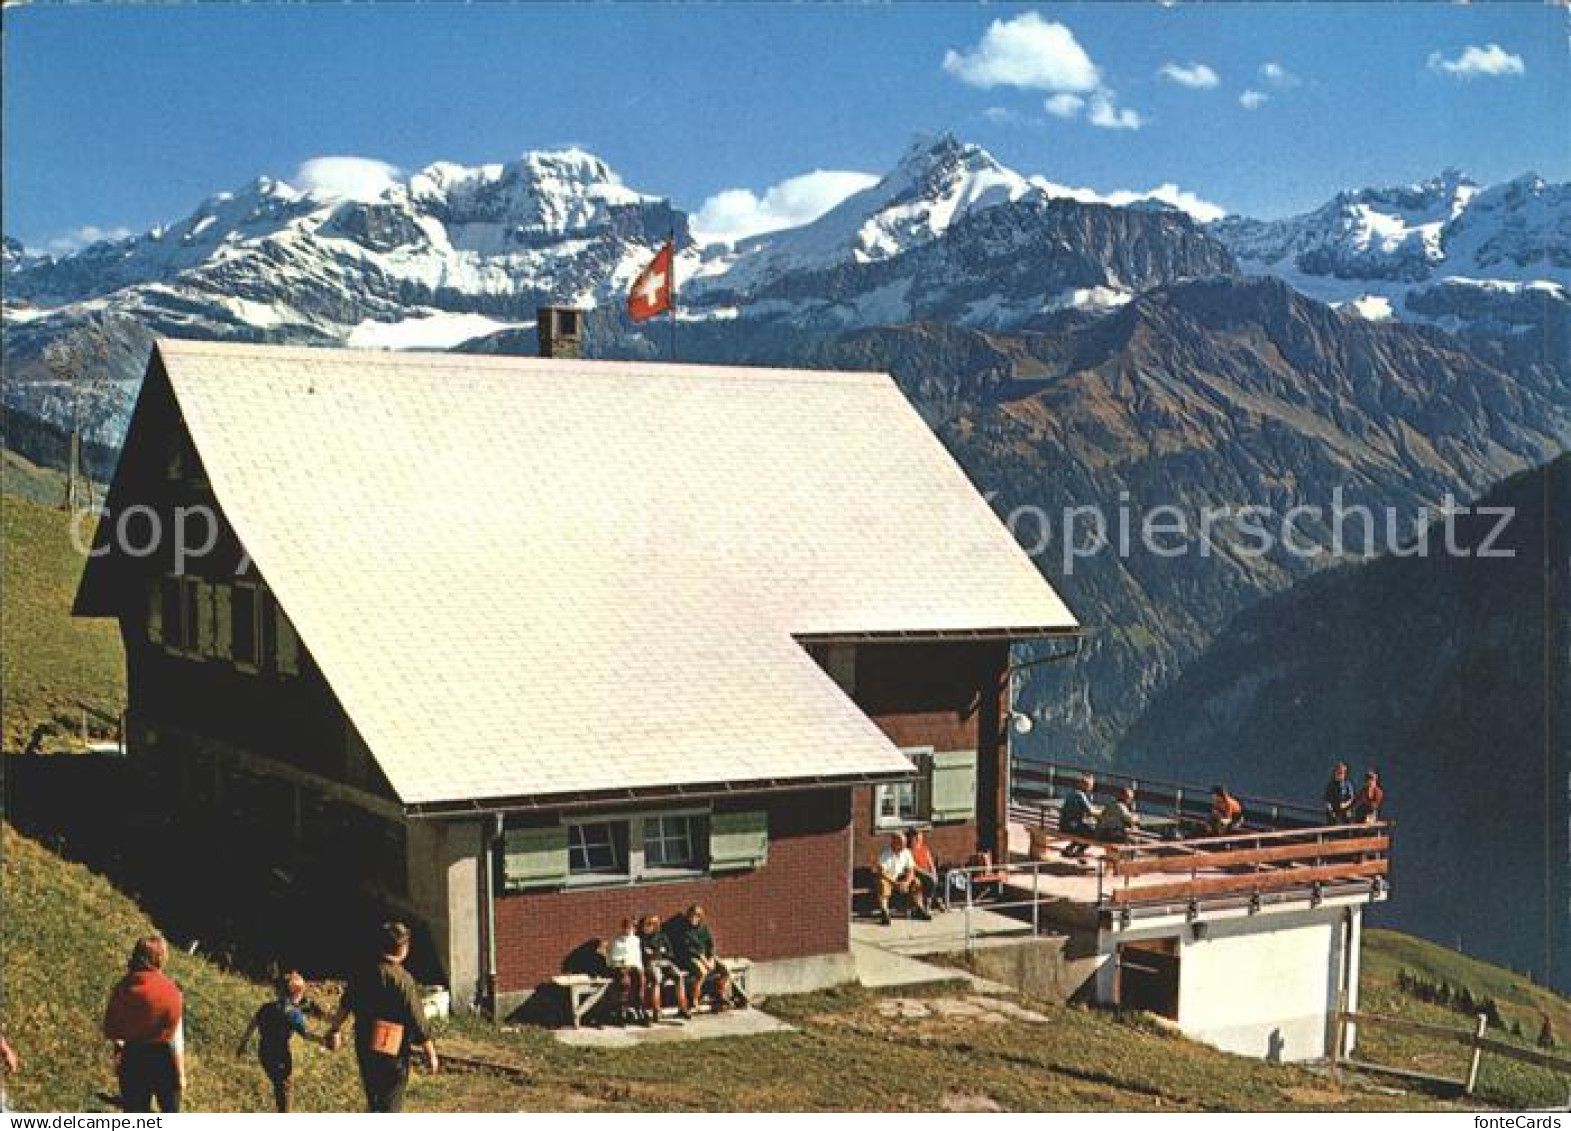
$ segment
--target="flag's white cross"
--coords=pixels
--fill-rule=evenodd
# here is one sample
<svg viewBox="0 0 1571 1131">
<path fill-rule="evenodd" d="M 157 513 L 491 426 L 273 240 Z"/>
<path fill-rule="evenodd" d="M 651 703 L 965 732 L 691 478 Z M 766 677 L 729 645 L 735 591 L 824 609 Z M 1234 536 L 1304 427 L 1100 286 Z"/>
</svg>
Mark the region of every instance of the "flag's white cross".
<svg viewBox="0 0 1571 1131">
<path fill-rule="evenodd" d="M 657 270 L 647 275 L 638 286 L 636 292 L 645 305 L 655 305 L 665 291 L 667 277 L 665 272 Z"/>
</svg>

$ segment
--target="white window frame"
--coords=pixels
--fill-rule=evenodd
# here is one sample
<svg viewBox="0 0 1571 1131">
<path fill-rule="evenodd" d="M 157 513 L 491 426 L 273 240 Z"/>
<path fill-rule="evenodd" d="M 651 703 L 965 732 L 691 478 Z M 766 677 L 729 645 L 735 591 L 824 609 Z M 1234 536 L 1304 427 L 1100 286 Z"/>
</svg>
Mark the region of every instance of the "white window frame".
<svg viewBox="0 0 1571 1131">
<path fill-rule="evenodd" d="M 568 852 L 569 882 L 610 882 L 627 879 L 630 873 L 630 845 L 624 841 L 629 830 L 620 830 L 624 843 L 620 845 L 617 826 L 626 823 L 616 820 L 581 820 L 568 823 Z M 609 832 L 609 838 L 604 847 L 609 848 L 611 859 L 610 867 L 595 867 L 575 868 L 575 857 L 581 855 L 587 859 L 590 850 L 603 847 L 598 841 L 592 845 L 584 838 L 585 829 L 605 827 Z M 581 846 L 578 840 L 585 840 Z"/>
<path fill-rule="evenodd" d="M 874 786 L 874 823 L 876 828 L 900 830 L 923 823 L 923 809 L 924 791 L 920 780 L 912 779 L 881 784 Z M 901 812 L 901 795 L 908 792 L 910 800 L 909 815 Z M 886 801 L 894 800 L 894 813 L 886 813 Z"/>
<path fill-rule="evenodd" d="M 563 818 L 562 824 L 569 828 L 569 871 L 565 886 L 572 888 L 697 879 L 708 877 L 710 873 L 704 824 L 712 813 L 706 806 L 676 809 L 663 809 L 626 813 L 584 815 Z M 621 834 L 613 833 L 613 845 L 620 834 L 625 844 L 625 856 L 617 871 L 573 871 L 573 828 L 590 825 L 622 825 Z M 646 863 L 645 821 L 686 817 L 689 823 L 688 836 L 694 858 L 691 866 L 651 866 Z"/>
<path fill-rule="evenodd" d="M 902 830 L 927 824 L 931 810 L 929 784 L 931 773 L 931 747 L 903 748 L 903 752 L 916 766 L 918 775 L 910 779 L 879 784 L 873 787 L 873 827 L 878 830 Z M 899 796 L 908 791 L 910 796 L 910 816 L 902 815 Z M 891 815 L 885 813 L 886 799 L 895 798 L 895 812 Z"/>
</svg>

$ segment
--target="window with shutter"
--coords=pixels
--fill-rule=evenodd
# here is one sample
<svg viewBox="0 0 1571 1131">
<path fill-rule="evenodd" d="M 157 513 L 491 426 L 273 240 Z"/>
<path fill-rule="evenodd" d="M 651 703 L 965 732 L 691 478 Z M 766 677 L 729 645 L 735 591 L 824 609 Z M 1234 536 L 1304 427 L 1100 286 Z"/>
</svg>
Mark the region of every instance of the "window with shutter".
<svg viewBox="0 0 1571 1131">
<path fill-rule="evenodd" d="M 768 862 L 768 828 L 767 813 L 763 811 L 717 812 L 710 817 L 710 868 L 712 872 L 752 869 L 761 867 Z"/>
<path fill-rule="evenodd" d="M 568 829 L 562 825 L 544 828 L 506 830 L 504 834 L 503 863 L 503 886 L 508 892 L 562 886 L 567 880 L 569 872 Z"/>
<path fill-rule="evenodd" d="M 977 773 L 977 756 L 974 750 L 969 751 L 935 752 L 930 759 L 930 815 L 933 822 L 955 822 L 974 820 L 976 811 Z"/>
</svg>

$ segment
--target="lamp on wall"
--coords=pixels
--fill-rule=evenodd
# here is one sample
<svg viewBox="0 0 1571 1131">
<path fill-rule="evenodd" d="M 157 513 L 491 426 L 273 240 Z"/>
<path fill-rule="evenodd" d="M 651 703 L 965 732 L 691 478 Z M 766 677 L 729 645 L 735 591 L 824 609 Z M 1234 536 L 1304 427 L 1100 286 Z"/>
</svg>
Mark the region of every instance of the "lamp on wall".
<svg viewBox="0 0 1571 1131">
<path fill-rule="evenodd" d="M 1033 718 L 1025 713 L 1017 710 L 1011 711 L 1009 721 L 1011 729 L 1017 734 L 1022 735 L 1028 734 L 1032 731 L 1034 724 Z"/>
</svg>

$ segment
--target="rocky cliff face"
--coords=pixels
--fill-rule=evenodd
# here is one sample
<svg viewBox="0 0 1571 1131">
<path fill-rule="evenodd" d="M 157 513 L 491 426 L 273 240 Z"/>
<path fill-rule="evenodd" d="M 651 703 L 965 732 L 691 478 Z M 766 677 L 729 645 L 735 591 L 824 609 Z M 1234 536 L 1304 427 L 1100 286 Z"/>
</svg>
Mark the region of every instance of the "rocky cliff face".
<svg viewBox="0 0 1571 1131">
<path fill-rule="evenodd" d="M 1455 519 L 1451 542 L 1469 556 L 1448 553 L 1444 526 L 1375 561 L 1328 570 L 1240 613 L 1151 707 L 1118 747 L 1120 764 L 1192 778 L 1225 780 L 1264 794 L 1314 799 L 1334 761 L 1380 770 L 1398 826 L 1394 898 L 1381 917 L 1401 927 L 1545 978 L 1547 948 L 1553 985 L 1571 990 L 1571 842 L 1567 730 L 1571 709 L 1571 455 L 1518 475 L 1486 494 L 1475 512 Z"/>
<path fill-rule="evenodd" d="M 1107 319 L 1057 335 L 989 335 L 963 344 L 940 338 L 949 357 L 975 357 L 969 386 L 946 385 L 939 370 L 909 365 L 904 342 L 860 339 L 859 363 L 886 362 L 939 423 L 940 435 L 1020 536 L 1092 633 L 1081 661 L 1040 673 L 1029 691 L 1044 725 L 1027 744 L 1064 757 L 1106 757 L 1121 731 L 1243 607 L 1343 557 L 1410 536 L 1424 509 L 1448 494 L 1463 499 L 1564 449 L 1571 436 L 1571 391 L 1564 382 L 1538 389 L 1472 355 L 1447 335 L 1427 327 L 1373 324 L 1306 299 L 1277 281 L 1239 278 L 1180 283 L 1150 291 Z M 1335 525 L 1336 505 L 1374 507 L 1378 526 Z M 1182 521 L 1185 532 L 1144 542 L 1139 532 L 1149 517 L 1160 524 Z M 1111 546 L 1088 553 L 1098 522 Z"/>
<path fill-rule="evenodd" d="M 1304 293 L 1353 310 L 1368 318 L 1428 322 L 1508 353 L 1536 352 L 1538 362 L 1571 374 L 1571 352 L 1563 333 L 1571 312 L 1571 184 L 1552 184 L 1533 174 L 1485 188 L 1453 170 L 1419 184 L 1344 192 L 1310 213 L 1269 222 L 1230 216 L 1210 226 L 1210 231 L 1233 251 L 1246 271 L 1279 276 Z"/>
</svg>

